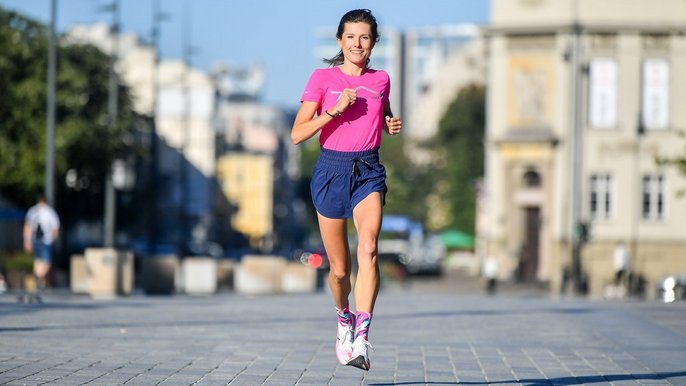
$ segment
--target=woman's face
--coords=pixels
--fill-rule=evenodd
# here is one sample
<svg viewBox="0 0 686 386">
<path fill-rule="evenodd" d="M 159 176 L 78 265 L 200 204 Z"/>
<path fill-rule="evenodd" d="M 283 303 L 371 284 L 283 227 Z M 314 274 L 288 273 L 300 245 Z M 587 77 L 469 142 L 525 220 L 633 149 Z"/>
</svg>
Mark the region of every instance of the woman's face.
<svg viewBox="0 0 686 386">
<path fill-rule="evenodd" d="M 337 38 L 338 45 L 343 53 L 345 61 L 353 63 L 364 68 L 371 54 L 372 49 L 374 45 L 374 40 L 372 36 L 370 24 L 362 22 L 356 22 L 354 23 L 344 23 L 344 31 L 341 38 Z"/>
</svg>

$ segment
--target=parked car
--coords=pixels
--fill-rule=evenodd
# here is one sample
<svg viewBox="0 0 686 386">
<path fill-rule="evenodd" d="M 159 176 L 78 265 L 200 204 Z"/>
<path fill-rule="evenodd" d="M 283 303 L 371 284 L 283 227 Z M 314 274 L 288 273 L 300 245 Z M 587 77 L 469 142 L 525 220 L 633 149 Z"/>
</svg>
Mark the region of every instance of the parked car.
<svg viewBox="0 0 686 386">
<path fill-rule="evenodd" d="M 409 275 L 419 274 L 440 275 L 442 271 L 442 262 L 445 255 L 445 249 L 438 235 L 425 235 L 422 225 L 403 216 L 391 215 L 384 215 L 379 240 L 378 251 L 381 262 L 399 263 Z"/>
</svg>

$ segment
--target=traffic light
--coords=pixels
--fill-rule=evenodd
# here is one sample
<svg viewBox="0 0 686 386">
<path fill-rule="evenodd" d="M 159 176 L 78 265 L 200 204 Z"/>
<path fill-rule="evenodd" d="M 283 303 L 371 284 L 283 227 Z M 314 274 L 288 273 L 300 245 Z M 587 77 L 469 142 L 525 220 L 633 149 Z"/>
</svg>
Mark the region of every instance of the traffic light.
<svg viewBox="0 0 686 386">
<path fill-rule="evenodd" d="M 586 222 L 579 222 L 576 226 L 576 235 L 578 239 L 581 243 L 587 243 L 590 239 L 590 225 Z"/>
</svg>

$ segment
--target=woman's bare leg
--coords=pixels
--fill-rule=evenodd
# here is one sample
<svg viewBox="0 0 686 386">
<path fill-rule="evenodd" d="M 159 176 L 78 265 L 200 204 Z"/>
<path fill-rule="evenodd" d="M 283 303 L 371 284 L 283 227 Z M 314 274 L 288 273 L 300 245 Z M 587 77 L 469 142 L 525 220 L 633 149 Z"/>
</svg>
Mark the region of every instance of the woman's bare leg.
<svg viewBox="0 0 686 386">
<path fill-rule="evenodd" d="M 378 238 L 380 230 L 382 218 L 382 208 L 381 193 L 375 192 L 368 196 L 355 207 L 353 211 L 353 217 L 359 240 L 357 251 L 358 270 L 355 288 L 355 303 L 357 311 L 372 313 L 376 300 L 379 289 L 379 268 L 377 258 L 377 254 Z"/>
<path fill-rule="evenodd" d="M 347 219 L 333 219 L 325 217 L 318 213 L 319 228 L 330 265 L 328 281 L 334 300 L 336 307 L 341 309 L 348 305 L 351 288 L 350 274 L 351 268 L 350 255 L 347 234 Z"/>
</svg>

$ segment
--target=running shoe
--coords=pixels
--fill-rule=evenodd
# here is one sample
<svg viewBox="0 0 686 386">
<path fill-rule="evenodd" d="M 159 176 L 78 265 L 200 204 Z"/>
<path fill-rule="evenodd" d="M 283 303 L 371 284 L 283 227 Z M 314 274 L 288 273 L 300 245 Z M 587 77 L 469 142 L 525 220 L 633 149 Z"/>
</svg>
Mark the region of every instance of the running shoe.
<svg viewBox="0 0 686 386">
<path fill-rule="evenodd" d="M 350 325 L 342 325 L 338 323 L 336 343 L 335 346 L 335 350 L 338 361 L 345 366 L 353 358 L 352 351 L 353 347 L 354 327 L 355 324 L 354 319 Z"/>
<path fill-rule="evenodd" d="M 374 351 L 372 345 L 368 341 L 364 339 L 359 335 L 354 341 L 352 347 L 352 359 L 346 364 L 348 365 L 356 367 L 366 371 L 370 370 L 370 361 L 368 353 L 368 349 Z"/>
</svg>

